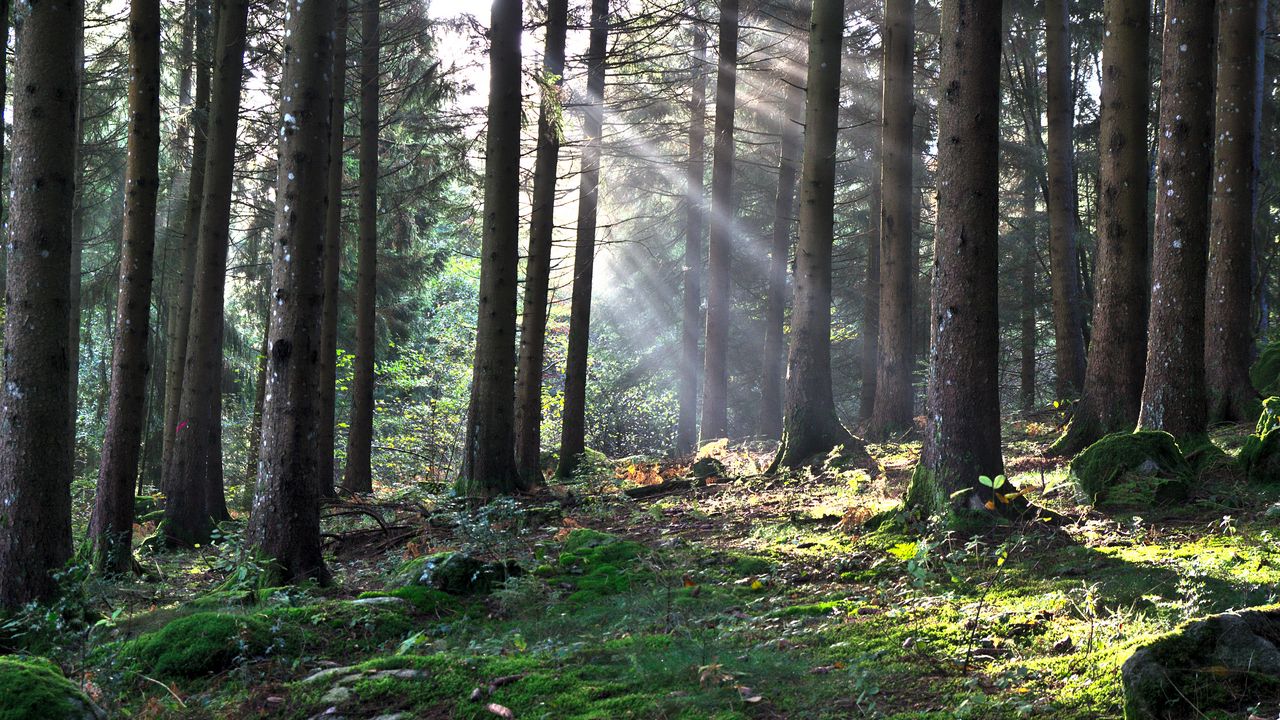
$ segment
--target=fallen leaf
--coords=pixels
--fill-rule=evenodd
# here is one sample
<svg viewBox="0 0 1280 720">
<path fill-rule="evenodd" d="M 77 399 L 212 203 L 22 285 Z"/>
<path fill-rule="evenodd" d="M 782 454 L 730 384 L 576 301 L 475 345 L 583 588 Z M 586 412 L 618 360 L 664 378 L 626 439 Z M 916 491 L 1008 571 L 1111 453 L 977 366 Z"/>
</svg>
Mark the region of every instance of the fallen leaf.
<svg viewBox="0 0 1280 720">
<path fill-rule="evenodd" d="M 755 693 L 750 687 L 742 686 L 738 686 L 737 688 L 743 701 L 747 703 L 758 703 L 762 701 L 763 697 Z"/>
<path fill-rule="evenodd" d="M 494 703 L 490 703 L 485 706 L 487 711 L 499 717 L 510 719 L 516 718 L 514 712 L 510 709 L 504 706 Z"/>
</svg>

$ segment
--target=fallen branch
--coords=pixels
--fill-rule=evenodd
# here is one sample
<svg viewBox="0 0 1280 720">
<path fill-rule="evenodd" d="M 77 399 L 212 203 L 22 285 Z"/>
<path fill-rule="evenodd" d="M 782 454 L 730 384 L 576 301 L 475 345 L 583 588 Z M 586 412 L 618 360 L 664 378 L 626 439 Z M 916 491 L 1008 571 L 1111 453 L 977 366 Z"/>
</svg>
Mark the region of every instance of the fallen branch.
<svg viewBox="0 0 1280 720">
<path fill-rule="evenodd" d="M 655 496 L 688 489 L 693 488 L 693 483 L 688 480 L 676 479 L 678 480 L 669 480 L 652 485 L 647 485 L 624 490 L 624 494 L 633 499 L 638 499 Z"/>
</svg>

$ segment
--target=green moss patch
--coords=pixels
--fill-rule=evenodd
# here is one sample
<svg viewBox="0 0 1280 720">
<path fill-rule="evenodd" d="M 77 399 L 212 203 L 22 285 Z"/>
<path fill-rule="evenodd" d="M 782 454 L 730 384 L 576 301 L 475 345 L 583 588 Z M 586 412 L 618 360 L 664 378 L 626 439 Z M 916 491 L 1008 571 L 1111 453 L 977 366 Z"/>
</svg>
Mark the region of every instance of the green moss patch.
<svg viewBox="0 0 1280 720">
<path fill-rule="evenodd" d="M 417 612 L 439 616 L 456 612 L 461 607 L 457 598 L 445 592 L 418 585 L 411 585 L 384 591 L 371 591 L 362 593 L 359 597 L 363 599 L 382 597 L 393 597 L 408 601 Z"/>
<path fill-rule="evenodd" d="M 72 682 L 67 679 L 55 665 L 42 658 L 24 658 L 0 656 L 0 720 L 65 720 L 104 717 Z"/>
<path fill-rule="evenodd" d="M 1258 358 L 1250 370 L 1250 377 L 1254 386 L 1263 397 L 1267 397 L 1280 395 L 1280 340 L 1275 340 L 1264 346 Z"/>
<path fill-rule="evenodd" d="M 192 678 L 210 675 L 232 668 L 240 661 L 262 653 L 270 642 L 269 625 L 258 617 L 218 612 L 200 612 L 176 619 L 157 631 L 145 634 L 135 640 L 125 643 L 121 650 L 122 655 L 136 659 L 146 672 L 160 678 Z"/>
<path fill-rule="evenodd" d="M 1246 438 L 1238 456 L 1238 462 L 1250 479 L 1258 481 L 1280 481 L 1280 397 L 1272 396 L 1263 401 L 1261 413 L 1254 432 Z"/>
<path fill-rule="evenodd" d="M 1137 506 L 1144 507 L 1175 502 L 1187 498 L 1194 471 L 1171 434 L 1157 431 L 1141 431 L 1133 433 L 1117 433 L 1105 436 L 1075 457 L 1070 464 L 1070 476 L 1086 497 L 1096 505 L 1118 507 Z"/>
</svg>

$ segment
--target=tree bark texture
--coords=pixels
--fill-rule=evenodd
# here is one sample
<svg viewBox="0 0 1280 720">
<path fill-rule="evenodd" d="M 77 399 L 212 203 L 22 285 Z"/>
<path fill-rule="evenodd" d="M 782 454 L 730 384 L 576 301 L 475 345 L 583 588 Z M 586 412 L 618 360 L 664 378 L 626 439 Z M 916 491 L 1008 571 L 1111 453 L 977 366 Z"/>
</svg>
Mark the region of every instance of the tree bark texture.
<svg viewBox="0 0 1280 720">
<path fill-rule="evenodd" d="M 318 433 L 319 454 L 317 477 L 322 495 L 334 496 L 336 483 L 335 466 L 336 377 L 338 307 L 342 248 L 342 217 L 345 137 L 345 111 L 349 14 L 347 0 L 336 0 L 336 36 L 333 53 L 329 158 L 323 275 L 324 297 L 321 328 L 319 393 L 321 414 Z"/>
<path fill-rule="evenodd" d="M 681 455 L 696 449 L 698 435 L 698 402 L 700 379 L 703 362 L 699 341 L 703 327 L 702 308 L 702 282 L 704 262 L 703 239 L 706 209 L 705 188 L 705 142 L 706 126 L 707 56 L 706 34 L 695 28 L 693 35 L 692 77 L 690 99 L 689 153 L 686 168 L 685 227 L 686 231 L 683 262 L 683 290 L 679 400 L 676 452 Z"/>
</svg>

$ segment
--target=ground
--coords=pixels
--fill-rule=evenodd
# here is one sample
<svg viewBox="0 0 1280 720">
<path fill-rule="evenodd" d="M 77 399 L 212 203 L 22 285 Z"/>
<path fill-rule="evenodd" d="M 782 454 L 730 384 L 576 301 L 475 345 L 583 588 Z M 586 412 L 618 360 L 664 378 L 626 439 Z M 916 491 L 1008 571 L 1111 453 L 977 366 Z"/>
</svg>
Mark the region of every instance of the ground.
<svg viewBox="0 0 1280 720">
<path fill-rule="evenodd" d="M 910 475 L 918 443 L 872 445 L 884 475 L 829 467 L 769 479 L 757 475 L 771 454 L 769 445 L 712 448 L 725 467 L 705 484 L 660 486 L 687 467 L 636 459 L 598 464 L 576 482 L 470 514 L 413 485 L 381 487 L 375 499 L 337 503 L 325 511 L 336 582 L 332 588 L 274 589 L 256 587 L 257 567 L 240 549 L 233 531 L 219 544 L 185 553 L 141 555 L 150 576 L 111 583 L 69 573 L 70 594 L 58 608 L 0 626 L 10 645 L 51 658 L 113 717 L 164 718 L 919 718 L 1123 718 L 1120 667 L 1135 649 L 1192 618 L 1223 610 L 1275 602 L 1280 576 L 1280 549 L 1274 536 L 1280 491 L 1221 472 L 1204 473 L 1191 498 L 1170 507 L 1100 512 L 1078 502 L 1065 465 L 1039 456 L 1057 430 L 1052 422 L 1019 422 L 1006 429 L 1009 480 L 1072 520 L 1066 527 L 989 525 L 947 530 L 907 525 L 890 514 Z M 491 587 L 433 589 L 423 567 L 458 549 L 512 577 Z M 1280 698 L 1237 697 L 1229 708 L 1194 717 L 1276 719 Z M 1229 453 L 1237 452 L 1246 428 L 1228 427 L 1213 437 Z M 634 487 L 671 488 L 639 500 L 618 491 Z"/>
</svg>

